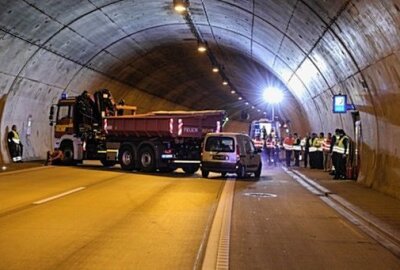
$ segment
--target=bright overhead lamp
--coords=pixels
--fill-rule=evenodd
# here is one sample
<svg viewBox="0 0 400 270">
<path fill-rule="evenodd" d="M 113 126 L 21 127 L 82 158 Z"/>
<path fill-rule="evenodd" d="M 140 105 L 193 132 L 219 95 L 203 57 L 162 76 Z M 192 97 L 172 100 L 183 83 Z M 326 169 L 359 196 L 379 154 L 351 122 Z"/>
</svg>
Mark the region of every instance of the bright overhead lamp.
<svg viewBox="0 0 400 270">
<path fill-rule="evenodd" d="M 187 11 L 188 6 L 188 2 L 184 0 L 173 0 L 174 8 L 175 11 L 179 13 L 183 13 Z"/>
<path fill-rule="evenodd" d="M 279 88 L 273 87 L 267 87 L 264 91 L 263 93 L 263 97 L 266 102 L 270 104 L 278 104 L 282 102 L 284 97 L 283 93 Z"/>
<path fill-rule="evenodd" d="M 228 82 L 227 81 L 223 81 L 222 83 L 224 86 L 228 85 Z"/>
<path fill-rule="evenodd" d="M 231 94 L 235 94 L 236 92 L 237 91 L 231 90 Z"/>
<path fill-rule="evenodd" d="M 242 97 L 238 97 L 238 100 L 242 100 L 243 98 Z"/>
<path fill-rule="evenodd" d="M 213 66 L 212 71 L 215 73 L 219 72 L 219 68 L 218 67 L 214 67 Z"/>
<path fill-rule="evenodd" d="M 250 107 L 253 109 L 255 109 L 255 106 Z"/>
<path fill-rule="evenodd" d="M 207 48 L 205 44 L 200 42 L 198 44 L 198 51 L 202 53 L 207 51 Z"/>
<path fill-rule="evenodd" d="M 249 104 L 249 102 L 245 102 L 245 105 L 248 106 Z"/>
</svg>

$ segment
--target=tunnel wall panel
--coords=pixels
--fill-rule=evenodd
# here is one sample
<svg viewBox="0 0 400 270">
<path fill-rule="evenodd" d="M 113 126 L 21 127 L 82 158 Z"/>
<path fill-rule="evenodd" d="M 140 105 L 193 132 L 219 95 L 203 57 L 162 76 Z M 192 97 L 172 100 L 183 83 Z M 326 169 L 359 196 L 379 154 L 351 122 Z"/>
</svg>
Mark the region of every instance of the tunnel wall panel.
<svg viewBox="0 0 400 270">
<path fill-rule="evenodd" d="M 38 48 L 37 46 L 28 43 L 20 39 L 14 37 L 0 30 L 0 37 L 1 35 L 0 44 L 0 72 L 7 74 L 13 75 L 17 75 L 23 68 L 26 62 L 28 61 Z"/>
<path fill-rule="evenodd" d="M 27 63 L 23 70 L 21 72 L 21 76 L 37 81 L 62 88 L 64 88 L 80 67 L 79 65 L 46 50 L 39 50 Z"/>
<path fill-rule="evenodd" d="M 32 9 L 28 4 L 21 0 L 6 1 L 2 0 L 0 4 L 2 8 L 0 19 L 0 27 L 7 30 L 9 32 L 17 35 L 23 39 L 38 45 L 42 44 L 48 40 L 53 34 L 60 30 L 63 26 L 59 23 L 53 20 L 45 14 L 35 9 Z"/>
<path fill-rule="evenodd" d="M 314 13 L 310 13 L 309 9 L 299 0 L 289 26 L 287 33 L 292 40 L 301 47 L 303 51 L 307 53 L 312 50 L 314 46 L 322 35 L 326 28 L 323 23 Z"/>
</svg>

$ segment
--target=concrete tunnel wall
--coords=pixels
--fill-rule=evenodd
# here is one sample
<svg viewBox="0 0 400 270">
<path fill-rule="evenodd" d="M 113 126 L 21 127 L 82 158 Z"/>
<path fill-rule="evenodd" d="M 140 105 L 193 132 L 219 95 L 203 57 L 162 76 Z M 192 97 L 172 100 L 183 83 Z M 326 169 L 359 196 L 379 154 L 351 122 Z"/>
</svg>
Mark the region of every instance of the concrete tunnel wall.
<svg viewBox="0 0 400 270">
<path fill-rule="evenodd" d="M 294 124 L 294 130 L 304 133 L 308 130 L 329 132 L 340 126 L 354 139 L 353 119 L 350 114 L 336 116 L 331 113 L 332 94 L 346 93 L 359 110 L 362 126 L 361 170 L 358 182 L 400 198 L 399 151 L 400 132 L 398 115 L 400 72 L 399 50 L 400 46 L 400 5 L 399 1 L 357 0 L 351 1 L 283 0 L 227 1 L 217 0 L 189 1 L 193 22 L 219 61 L 224 64 L 226 74 L 248 101 L 257 104 L 254 70 L 275 75 L 288 87 L 292 99 L 281 113 Z M 223 108 L 235 114 L 245 106 L 233 101 L 232 96 L 220 87 L 218 78 L 208 78 L 209 61 L 198 56 L 195 51 L 196 42 L 185 18 L 172 10 L 172 1 L 143 1 L 79 0 L 70 1 L 0 0 L 0 51 L 0 90 L 2 117 L 0 133 L 2 157 L 6 161 L 8 157 L 5 145 L 5 133 L 11 124 L 18 124 L 25 147 L 24 159 L 43 158 L 45 152 L 50 146 L 50 129 L 48 125 L 48 110 L 64 90 L 71 94 L 77 94 L 86 89 L 93 91 L 99 88 L 109 88 L 117 98 L 123 97 L 137 105 L 144 111 L 160 109 L 184 109 Z M 32 120 L 31 136 L 27 134 L 29 115 Z M 242 129 L 244 124 L 233 123 Z"/>
</svg>

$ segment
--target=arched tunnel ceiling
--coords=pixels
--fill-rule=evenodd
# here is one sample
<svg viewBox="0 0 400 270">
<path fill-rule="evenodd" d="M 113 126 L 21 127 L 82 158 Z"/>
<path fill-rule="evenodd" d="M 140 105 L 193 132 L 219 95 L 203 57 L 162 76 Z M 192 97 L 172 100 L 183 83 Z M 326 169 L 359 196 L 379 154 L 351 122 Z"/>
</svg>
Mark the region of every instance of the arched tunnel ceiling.
<svg viewBox="0 0 400 270">
<path fill-rule="evenodd" d="M 173 0 L 51 0 L 0 0 L 0 92 L 3 106 L 2 129 L 15 122 L 25 126 L 28 114 L 36 121 L 35 136 L 30 137 L 33 146 L 27 149 L 27 157 L 39 157 L 50 135 L 40 136 L 47 127 L 47 112 L 49 107 L 65 90 L 71 93 L 79 93 L 85 89 L 93 91 L 101 87 L 110 88 L 117 98 L 123 97 L 139 106 L 143 111 L 158 109 L 225 109 L 235 116 L 242 110 L 250 110 L 254 118 L 263 116 L 244 103 L 248 101 L 262 111 L 268 109 L 260 99 L 262 88 L 269 83 L 277 83 L 287 88 L 287 101 L 279 108 L 281 117 L 292 121 L 295 130 L 331 131 L 336 127 L 342 127 L 354 138 L 354 124 L 351 114 L 335 115 L 331 113 L 332 94 L 343 93 L 357 106 L 364 127 L 363 165 L 360 179 L 365 183 L 400 197 L 400 190 L 393 181 L 374 181 L 377 169 L 383 169 L 385 178 L 400 178 L 396 168 L 399 163 L 399 154 L 391 145 L 400 143 L 400 138 L 390 142 L 385 137 L 398 138 L 399 122 L 396 117 L 400 76 L 399 52 L 400 44 L 400 3 L 396 0 L 381 1 L 377 0 L 189 0 L 190 19 L 173 11 Z M 230 87 L 221 86 L 222 77 L 212 73 L 210 56 L 196 52 L 196 36 L 206 41 L 212 56 L 223 68 L 223 72 L 237 93 L 232 96 Z M 244 100 L 238 100 L 239 94 Z"/>
<path fill-rule="evenodd" d="M 196 51 L 197 41 L 184 17 L 173 11 L 172 1 L 4 1 L 8 4 L 1 21 L 6 31 L 40 47 L 45 53 L 50 52 L 121 82 L 192 109 L 207 109 L 214 108 L 225 109 L 235 116 L 248 101 L 263 111 L 267 109 L 260 98 L 262 89 L 270 82 L 280 85 L 279 79 L 272 75 L 273 65 L 277 60 L 267 57 L 277 49 L 278 38 L 270 45 L 260 42 L 266 32 L 251 23 L 258 15 L 253 16 L 250 2 L 232 4 L 222 1 L 211 1 L 203 6 L 200 1 L 190 1 L 190 10 L 194 24 L 200 34 L 209 44 L 209 49 L 217 61 L 224 69 L 224 73 L 237 94 L 231 95 L 232 88 L 221 86 L 222 77 L 211 73 L 211 63 L 209 57 L 200 54 Z M 292 114 L 299 111 L 298 103 L 288 93 L 289 107 Z M 282 118 L 290 118 L 290 113 L 282 112 Z M 15 17 L 24 18 L 24 21 L 14 21 Z M 266 3 L 260 3 L 261 10 Z M 243 97 L 243 101 L 238 101 L 239 96 Z"/>
</svg>

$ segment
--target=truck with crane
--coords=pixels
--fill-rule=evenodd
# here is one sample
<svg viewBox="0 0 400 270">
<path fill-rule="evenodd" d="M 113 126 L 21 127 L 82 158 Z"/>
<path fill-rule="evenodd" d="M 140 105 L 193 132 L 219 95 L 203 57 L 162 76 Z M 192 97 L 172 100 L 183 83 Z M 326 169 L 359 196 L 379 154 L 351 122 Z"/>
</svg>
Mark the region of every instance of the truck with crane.
<svg viewBox="0 0 400 270">
<path fill-rule="evenodd" d="M 105 166 L 113 166 L 119 163 L 122 169 L 128 171 L 137 170 L 145 172 L 171 172 L 178 168 L 182 168 L 185 173 L 192 174 L 199 169 L 201 157 L 201 145 L 206 134 L 210 132 L 220 132 L 225 121 L 225 111 L 219 110 L 197 111 L 158 111 L 141 114 L 136 114 L 136 107 L 119 104 L 116 104 L 109 90 L 103 88 L 91 95 L 85 91 L 81 95 L 73 97 L 62 97 L 50 110 L 50 125 L 54 125 L 54 148 L 62 151 L 64 156 L 62 162 L 65 166 L 81 163 L 85 160 L 99 160 Z"/>
</svg>

